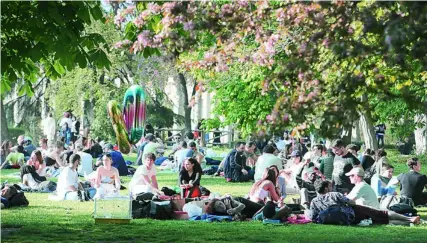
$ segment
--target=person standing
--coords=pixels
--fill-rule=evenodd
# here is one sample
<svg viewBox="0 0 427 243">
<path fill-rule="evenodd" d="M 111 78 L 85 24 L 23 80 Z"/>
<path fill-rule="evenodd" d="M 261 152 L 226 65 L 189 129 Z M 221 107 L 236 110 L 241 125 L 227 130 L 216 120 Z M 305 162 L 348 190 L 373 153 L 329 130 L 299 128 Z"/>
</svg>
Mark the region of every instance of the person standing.
<svg viewBox="0 0 427 243">
<path fill-rule="evenodd" d="M 69 145 L 71 138 L 71 130 L 73 123 L 71 119 L 70 118 L 70 114 L 69 112 L 65 112 L 63 117 L 60 121 L 59 125 L 61 129 L 62 138 L 63 136 L 65 139 L 65 144 Z"/>
<path fill-rule="evenodd" d="M 333 170 L 332 175 L 332 179 L 334 186 L 334 191 L 344 193 L 349 193 L 353 189 L 354 185 L 351 184 L 349 177 L 344 174 L 348 173 L 355 167 L 360 165 L 360 161 L 352 154 L 347 150 L 342 140 L 338 139 L 332 142 L 332 151 L 335 153 Z"/>
<path fill-rule="evenodd" d="M 48 117 L 43 121 L 43 132 L 46 137 L 48 140 L 48 145 L 49 147 L 53 147 L 54 146 L 56 131 L 56 123 L 54 118 L 53 117 L 52 113 L 49 113 Z"/>
<path fill-rule="evenodd" d="M 381 147 L 384 147 L 384 138 L 386 127 L 386 125 L 384 124 L 379 124 L 375 126 L 376 136 L 378 143 L 378 147 L 380 147 L 380 141 L 381 143 Z"/>
</svg>

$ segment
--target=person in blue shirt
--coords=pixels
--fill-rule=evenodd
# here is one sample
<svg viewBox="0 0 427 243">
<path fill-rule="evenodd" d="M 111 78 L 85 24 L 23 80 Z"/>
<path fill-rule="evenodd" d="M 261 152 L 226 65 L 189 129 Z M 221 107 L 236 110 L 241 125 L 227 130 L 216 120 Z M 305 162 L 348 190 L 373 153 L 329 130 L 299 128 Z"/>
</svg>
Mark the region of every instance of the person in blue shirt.
<svg viewBox="0 0 427 243">
<path fill-rule="evenodd" d="M 120 152 L 113 150 L 113 145 L 109 143 L 108 143 L 104 145 L 103 149 L 105 153 L 109 153 L 111 155 L 112 159 L 112 167 L 114 167 L 118 169 L 120 177 L 121 176 L 125 176 L 129 174 L 128 168 L 124 159 L 124 158 Z"/>
</svg>

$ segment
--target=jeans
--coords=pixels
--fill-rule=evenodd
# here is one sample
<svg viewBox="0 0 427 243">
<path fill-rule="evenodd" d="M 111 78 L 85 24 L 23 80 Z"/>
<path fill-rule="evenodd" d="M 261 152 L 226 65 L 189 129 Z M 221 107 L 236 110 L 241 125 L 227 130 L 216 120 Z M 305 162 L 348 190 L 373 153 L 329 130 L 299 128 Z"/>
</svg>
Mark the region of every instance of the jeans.
<svg viewBox="0 0 427 243">
<path fill-rule="evenodd" d="M 380 147 L 380 141 L 381 143 L 381 147 L 384 147 L 384 135 L 380 134 L 376 134 L 376 136 L 378 143 L 378 147 Z"/>
</svg>

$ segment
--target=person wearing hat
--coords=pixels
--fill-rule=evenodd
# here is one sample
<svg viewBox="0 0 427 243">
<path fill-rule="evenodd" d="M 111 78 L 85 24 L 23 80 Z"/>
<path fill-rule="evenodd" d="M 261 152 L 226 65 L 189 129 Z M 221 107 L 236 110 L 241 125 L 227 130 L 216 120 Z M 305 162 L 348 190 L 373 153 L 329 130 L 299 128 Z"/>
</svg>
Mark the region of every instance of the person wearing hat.
<svg viewBox="0 0 427 243">
<path fill-rule="evenodd" d="M 32 143 L 32 139 L 29 137 L 25 137 L 24 140 L 24 149 L 29 157 L 32 153 L 32 152 L 36 150 L 38 148 Z"/>
<path fill-rule="evenodd" d="M 360 205 L 378 209 L 380 208 L 376 193 L 375 192 L 370 185 L 365 182 L 363 177 L 364 175 L 364 170 L 358 167 L 354 167 L 349 173 L 344 174 L 350 178 L 351 183 L 355 185 L 351 191 L 347 196 L 348 199 L 355 201 L 356 205 Z"/>
<path fill-rule="evenodd" d="M 302 162 L 302 158 L 303 158 L 301 153 L 299 150 L 295 150 L 290 154 L 292 162 L 290 164 L 288 168 L 283 170 L 287 184 L 286 187 L 286 191 L 289 193 L 299 193 L 299 187 L 297 183 L 297 179 L 296 178 L 301 175 L 304 167 L 310 161 L 308 160 L 307 159 L 305 163 Z"/>
<path fill-rule="evenodd" d="M 129 172 L 125 161 L 123 156 L 120 152 L 116 151 L 113 148 L 115 147 L 110 143 L 106 143 L 103 147 L 104 154 L 105 153 L 107 153 L 111 155 L 112 161 L 112 167 L 116 168 L 119 172 L 120 177 L 121 176 L 125 176 L 129 174 Z M 96 166 L 98 166 L 102 165 L 103 161 L 98 158 L 98 160 Z"/>
</svg>

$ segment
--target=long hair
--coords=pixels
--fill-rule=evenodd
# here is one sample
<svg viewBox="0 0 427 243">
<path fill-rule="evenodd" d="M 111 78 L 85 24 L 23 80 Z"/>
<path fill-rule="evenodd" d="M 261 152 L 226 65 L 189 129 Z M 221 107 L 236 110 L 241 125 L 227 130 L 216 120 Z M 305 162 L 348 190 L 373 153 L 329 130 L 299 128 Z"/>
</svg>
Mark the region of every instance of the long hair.
<svg viewBox="0 0 427 243">
<path fill-rule="evenodd" d="M 197 160 L 193 158 L 188 158 L 185 160 L 188 160 L 193 166 L 193 173 L 200 173 L 201 175 L 202 171 L 202 170 L 201 166 Z M 185 171 L 185 166 L 184 169 Z"/>
<path fill-rule="evenodd" d="M 36 150 L 32 152 L 36 155 L 36 157 L 39 162 L 39 164 L 43 164 L 43 158 L 40 150 Z"/>
<path fill-rule="evenodd" d="M 273 183 L 273 185 L 276 185 L 276 172 L 274 167 L 270 167 L 266 168 L 261 179 L 252 186 L 250 193 L 250 195 L 252 195 L 254 194 L 256 190 L 258 190 L 260 185 L 265 181 L 269 181 Z"/>
</svg>

